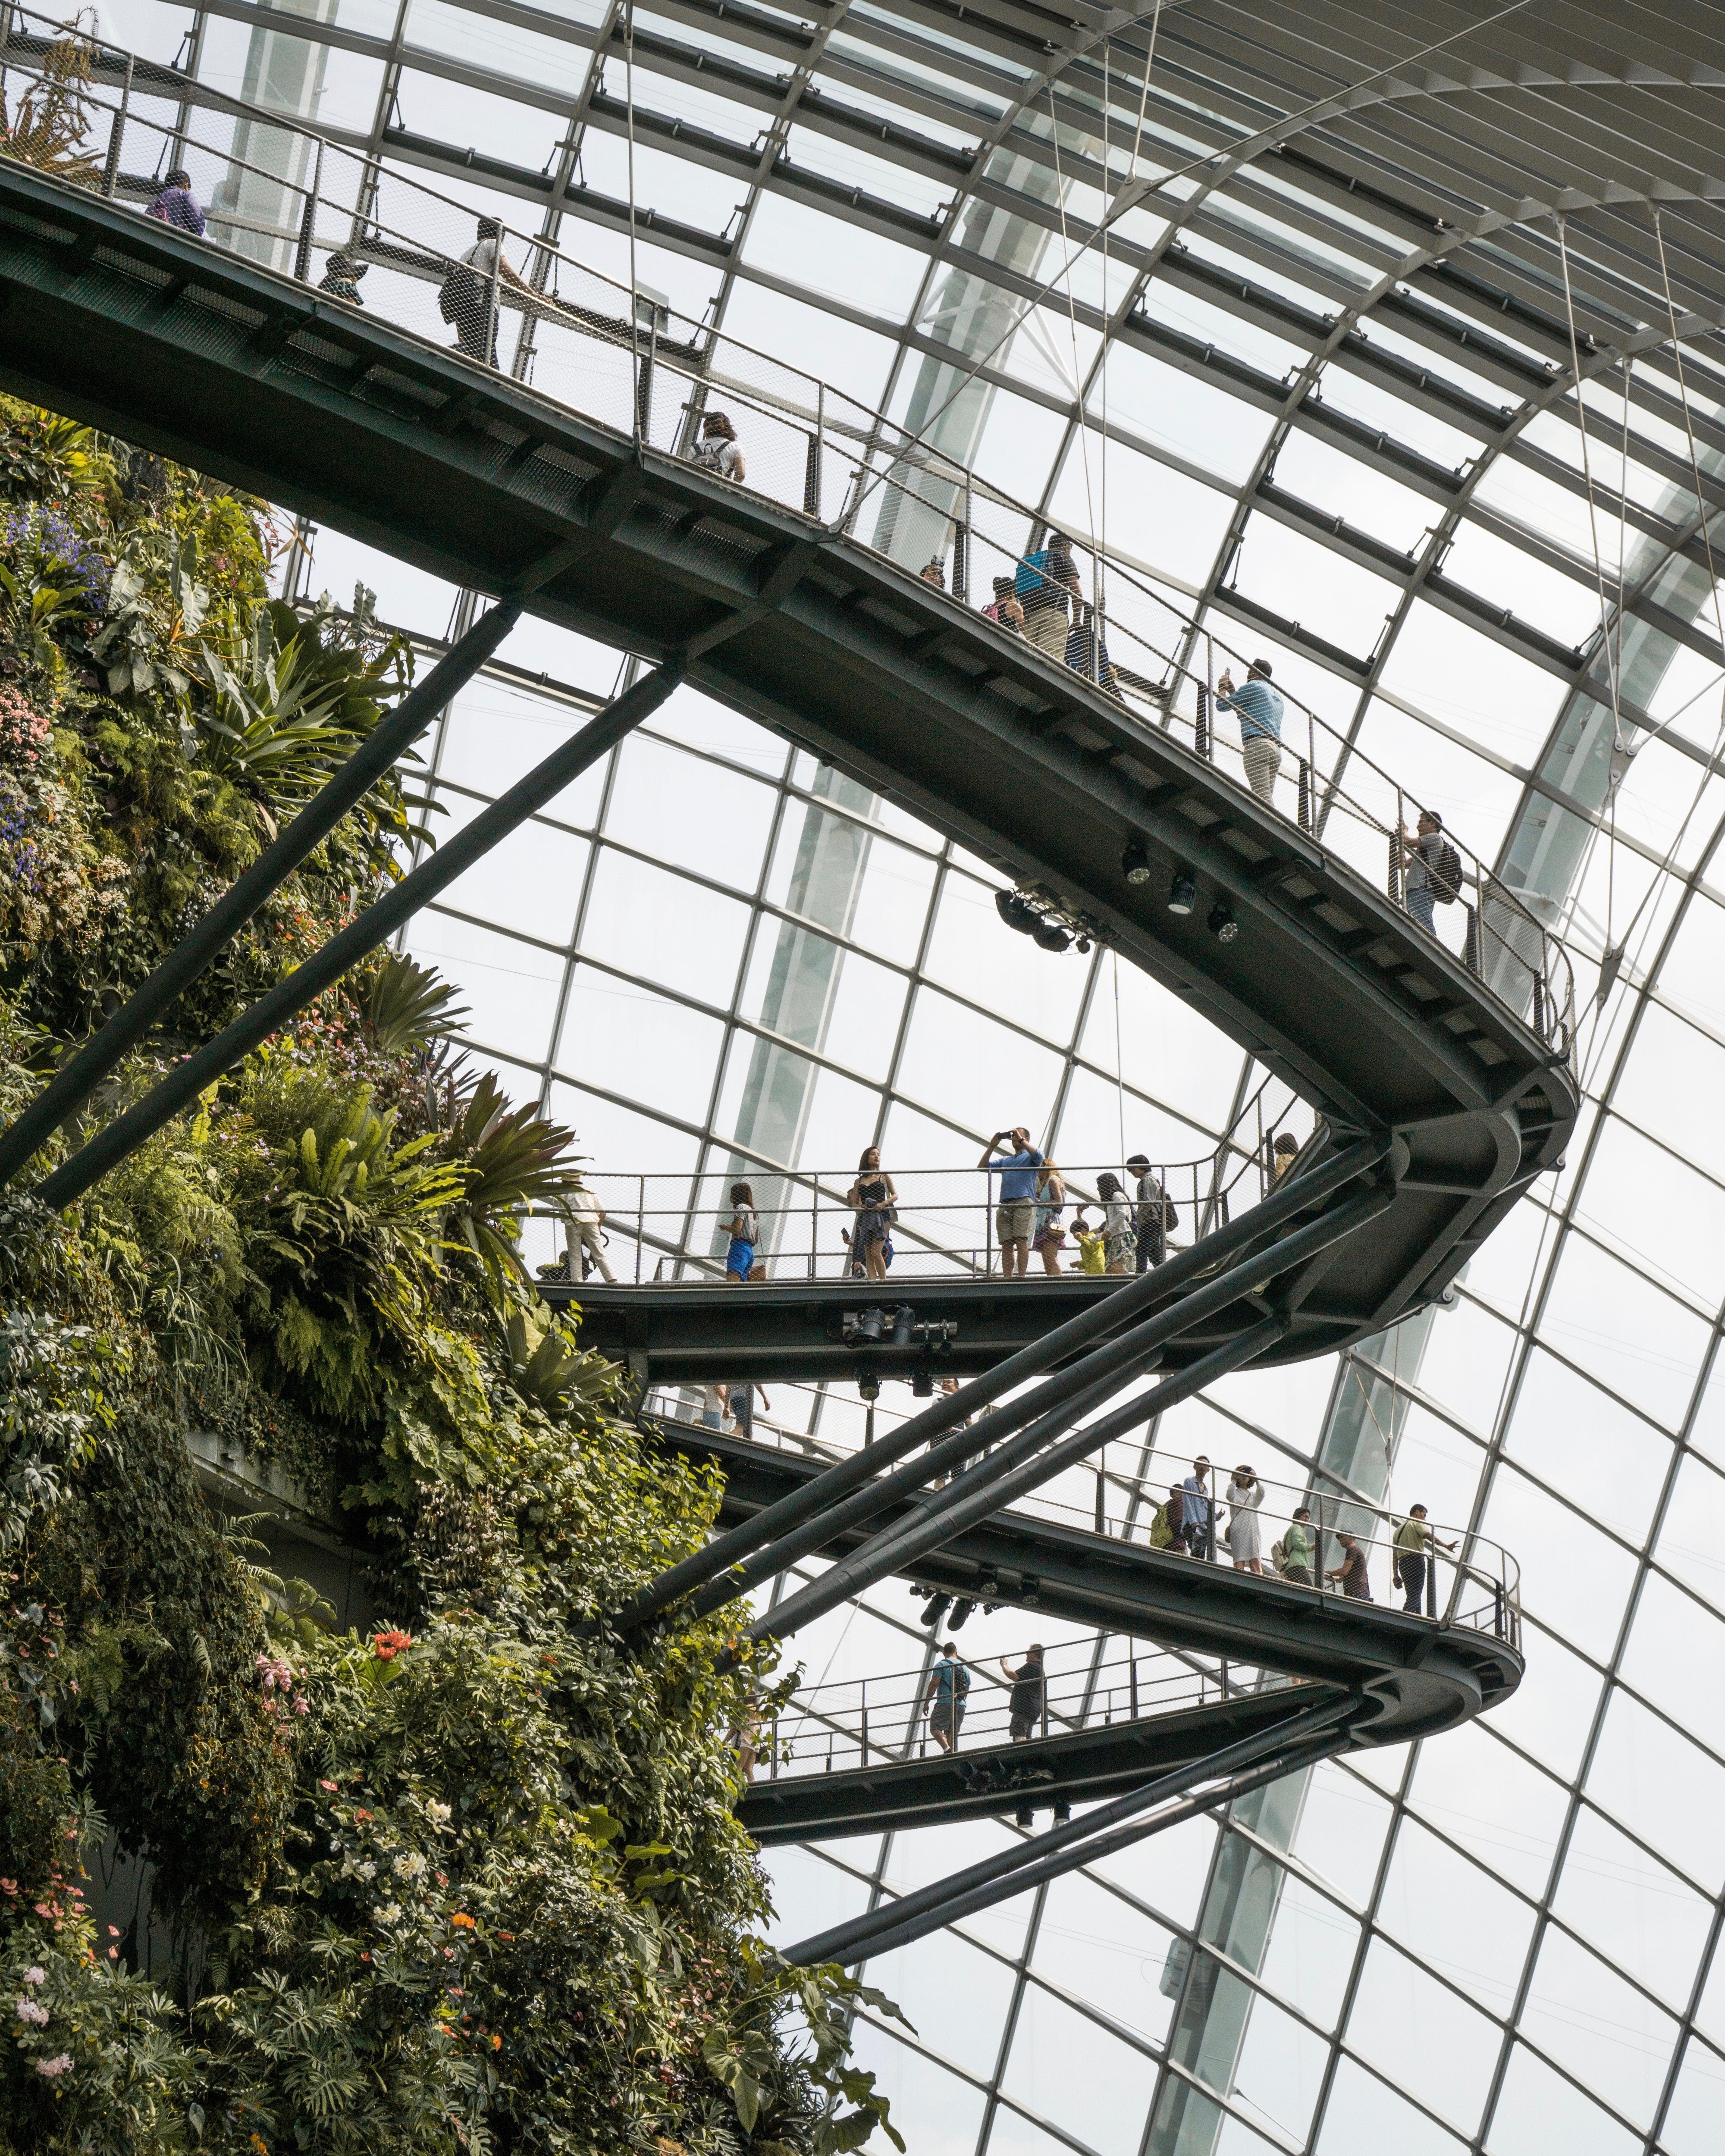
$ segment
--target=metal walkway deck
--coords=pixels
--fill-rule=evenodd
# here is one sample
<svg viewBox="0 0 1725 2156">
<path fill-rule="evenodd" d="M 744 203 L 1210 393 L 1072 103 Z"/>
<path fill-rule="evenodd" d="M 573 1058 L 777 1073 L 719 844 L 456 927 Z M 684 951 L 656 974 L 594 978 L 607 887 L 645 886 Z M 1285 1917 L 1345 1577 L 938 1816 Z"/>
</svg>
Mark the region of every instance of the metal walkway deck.
<svg viewBox="0 0 1725 2156">
<path fill-rule="evenodd" d="M 683 654 L 690 681 L 825 759 L 1093 923 L 1123 955 L 1194 1004 L 1327 1117 L 1337 1133 L 1394 1128 L 1407 1147 L 1395 1204 L 1340 1248 L 1274 1354 L 1281 1360 L 1319 1353 L 1380 1328 L 1439 1291 L 1537 1173 L 1559 1159 L 1578 1109 L 1566 1044 L 1520 1020 L 1488 985 L 1307 832 L 1253 799 L 1199 757 L 1081 678 L 838 530 L 715 478 L 416 337 L 98 198 L 0 159 L 0 384 L 295 508 L 454 581 L 495 592 L 539 577 L 529 605 L 562 626 L 650 658 Z M 1168 911 L 1169 880 L 1183 867 L 1199 886 L 1194 912 Z M 1204 925 L 1214 901 L 1231 907 L 1239 933 L 1224 943 Z M 1125 881 L 1122 850 L 1143 846 L 1148 880 Z"/>
</svg>

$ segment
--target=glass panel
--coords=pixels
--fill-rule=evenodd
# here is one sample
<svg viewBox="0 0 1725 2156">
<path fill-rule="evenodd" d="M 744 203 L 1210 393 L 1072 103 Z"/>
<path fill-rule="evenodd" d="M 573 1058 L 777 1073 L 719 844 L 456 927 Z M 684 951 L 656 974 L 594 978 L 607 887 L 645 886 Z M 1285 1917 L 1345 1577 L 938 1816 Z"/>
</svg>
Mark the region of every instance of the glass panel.
<svg viewBox="0 0 1725 2156">
<path fill-rule="evenodd" d="M 1712 1917 L 1712 1907 L 1671 1871 L 1590 1809 L 1584 1806 L 1575 1820 L 1554 1904 L 1557 1913 L 1585 1935 L 1609 1963 L 1679 2008 L 1686 2007 Z"/>
<path fill-rule="evenodd" d="M 1639 1543 L 1643 1539 L 1670 1466 L 1671 1445 L 1652 1426 L 1622 1407 L 1574 1370 L 1536 1348 L 1527 1363 L 1507 1441 L 1508 1451 L 1537 1476 L 1609 1524 L 1619 1536 Z"/>
<path fill-rule="evenodd" d="M 720 883 L 752 892 L 757 886 L 776 797 L 769 788 L 658 740 L 637 735 L 621 748 L 606 819 L 607 834 L 671 867 L 690 867 Z"/>
<path fill-rule="evenodd" d="M 470 914 L 489 925 L 516 930 L 542 942 L 566 945 L 572 935 L 589 851 L 588 843 L 531 819 L 457 878 L 439 901 L 439 908 Z M 437 797 L 450 812 L 433 820 L 432 828 L 439 845 L 444 845 L 482 809 L 480 803 L 439 788 Z"/>
<path fill-rule="evenodd" d="M 1635 2156 L 1642 2144 L 1574 2087 L 1521 2045 L 1513 2046 L 1486 2145 L 1491 2156 L 1528 2156 L 1529 2151 L 1561 2148 L 1566 2156 Z"/>
<path fill-rule="evenodd" d="M 1112 1892 L 1081 1874 L 1050 1882 L 1037 1933 L 1033 1965 L 1038 1975 L 1059 1989 L 1097 2006 L 1137 2034 L 1155 2041 L 1165 2033 L 1172 2005 L 1160 1987 L 1173 1935 Z"/>
<path fill-rule="evenodd" d="M 1410 1806 L 1475 1857 L 1531 1896 L 1544 1894 L 1568 1803 L 1567 1791 L 1558 1783 L 1519 1757 L 1476 1723 L 1421 1747 L 1408 1799 Z"/>
<path fill-rule="evenodd" d="M 1491 1729 L 1532 1753 L 1543 1765 L 1567 1779 L 1578 1769 L 1599 1706 L 1603 1681 L 1599 1673 L 1564 1646 L 1552 1632 L 1530 1618 L 1523 1645 L 1530 1672 L 1510 1697 L 1491 1710 Z"/>
<path fill-rule="evenodd" d="M 1721 2118 L 1725 2117 L 1725 2058 L 1693 2036 L 1686 2046 L 1660 2137 L 1660 2147 L 1671 2156 L 1717 2156 Z"/>
<path fill-rule="evenodd" d="M 1725 1294 L 1725 1193 L 1663 1147 L 1654 1144 L 1613 1116 L 1607 1118 L 1598 1137 L 1578 1204 L 1578 1216 L 1608 1244 L 1693 1301 L 1715 1309 Z"/>
<path fill-rule="evenodd" d="M 928 1935 L 909 1949 L 895 1952 L 868 1966 L 866 1980 L 886 1991 L 910 2021 L 922 2046 L 964 2074 L 987 2080 L 994 2071 L 1014 1980 L 1011 1967 L 946 1930 Z M 908 2138 L 919 2129 L 916 2119 L 896 2121 Z"/>
<path fill-rule="evenodd" d="M 952 2152 L 952 2156 L 970 2156 L 981 2127 L 984 2095 L 865 2017 L 856 2024 L 855 2063 L 875 2075 L 877 2087 L 891 2105 L 892 2124 L 907 2138 L 912 2132 L 926 2136 L 932 2149 Z"/>
<path fill-rule="evenodd" d="M 1534 1924 L 1534 1910 L 1488 1874 L 1413 1821 L 1404 1821 L 1398 1832 L 1378 1913 L 1380 1921 L 1401 1944 L 1493 2012 L 1507 2014 L 1512 2006 Z"/>
<path fill-rule="evenodd" d="M 1311 1775 L 1292 1849 L 1303 1865 L 1335 1886 L 1349 1900 L 1361 1906 L 1368 1900 L 1391 1815 L 1389 1806 L 1353 1774 L 1326 1762 Z"/>
<path fill-rule="evenodd" d="M 1001 2087 L 1032 2112 L 1078 2131 L 1086 2143 L 1103 2156 L 1136 2156 L 1156 2075 L 1153 2061 L 1133 2051 L 1093 2021 L 1054 1998 L 1034 1982 L 1026 1986 Z"/>
<path fill-rule="evenodd" d="M 1492 2023 L 1382 1940 L 1373 1942 L 1368 1954 L 1347 2032 L 1349 2046 L 1409 2094 L 1467 2133 L 1475 2130 L 1498 2051 L 1498 2032 Z"/>
<path fill-rule="evenodd" d="M 1692 1455 L 1680 1463 L 1666 1513 L 1653 1550 L 1656 1561 L 1714 1605 L 1725 1611 L 1725 1479 Z"/>
<path fill-rule="evenodd" d="M 1672 1299 L 1584 1238 L 1572 1233 L 1566 1240 L 1554 1275 L 1541 1332 L 1552 1343 L 1666 1427 L 1679 1427 L 1687 1408 L 1707 1332 L 1703 1323 Z"/>
<path fill-rule="evenodd" d="M 1522 1594 L 1525 1608 L 1602 1662 L 1608 1659 L 1616 1640 L 1624 1603 L 1635 1570 L 1635 1558 L 1591 1527 L 1582 1517 L 1538 1490 L 1506 1464 L 1494 1476 L 1484 1517 L 1484 1533 L 1526 1558 Z M 1559 1553 L 1561 1562 L 1541 1561 L 1537 1553 Z"/>
<path fill-rule="evenodd" d="M 646 1106 L 697 1123 L 706 1121 L 723 1030 L 720 1021 L 628 982 L 580 965 L 574 971 L 556 1059 L 562 1073 Z"/>
<path fill-rule="evenodd" d="M 429 910 L 414 925 L 410 948 L 418 958 L 434 965 L 459 988 L 470 1012 L 463 1027 L 466 1038 L 529 1063 L 545 1057 L 548 1050 L 566 961 L 559 955 Z"/>
<path fill-rule="evenodd" d="M 1655 1574 L 1645 1581 L 1620 1673 L 1624 1680 L 1716 1753 L 1725 1753 L 1725 1624 L 1697 1605 L 1687 1594 Z"/>
<path fill-rule="evenodd" d="M 1359 1927 L 1341 1907 L 1292 1873 L 1286 1874 L 1261 1970 L 1264 1981 L 1309 2019 L 1327 2028 L 1335 2025 L 1358 1942 Z"/>
<path fill-rule="evenodd" d="M 1588 1796 L 1713 1892 L 1725 1877 L 1725 1852 L 1716 1836 L 1697 1835 L 1696 1820 L 1719 1816 L 1725 1807 L 1725 1770 L 1649 1710 L 1620 1690 L 1614 1689 L 1585 1784 Z"/>
<path fill-rule="evenodd" d="M 1317 2144 L 1317 2156 L 1360 2156 L 1363 2151 L 1394 2149 L 1398 2156 L 1461 2156 L 1464 2145 L 1355 2061 L 1344 2056 L 1339 2063 Z"/>
<path fill-rule="evenodd" d="M 1630 1986 L 1599 1958 L 1561 1932 L 1551 1929 L 1543 1941 L 1520 2024 L 1527 2036 L 1591 2091 L 1636 2124 L 1648 2125 L 1659 2097 L 1676 2033 L 1676 2024 Z"/>
<path fill-rule="evenodd" d="M 600 848 L 581 939 L 583 954 L 707 1004 L 726 1008 L 732 1000 L 750 916 L 745 906 L 609 847 Z"/>
</svg>

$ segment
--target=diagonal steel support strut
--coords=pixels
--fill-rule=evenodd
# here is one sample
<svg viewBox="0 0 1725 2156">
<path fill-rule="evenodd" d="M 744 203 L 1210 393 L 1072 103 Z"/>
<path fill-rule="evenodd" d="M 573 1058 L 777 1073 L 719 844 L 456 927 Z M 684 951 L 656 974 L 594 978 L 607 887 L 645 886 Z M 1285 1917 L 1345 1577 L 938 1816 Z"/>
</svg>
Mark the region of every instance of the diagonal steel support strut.
<svg viewBox="0 0 1725 2156">
<path fill-rule="evenodd" d="M 34 1194 L 55 1208 L 69 1204 L 270 1035 L 336 982 L 348 968 L 375 949 L 419 909 L 631 732 L 670 696 L 681 677 L 680 660 L 669 660 L 620 696 L 206 1045 L 184 1059 L 136 1104 L 117 1117 L 34 1189 Z"/>
<path fill-rule="evenodd" d="M 61 1067 L 54 1078 L 0 1136 L 0 1185 L 10 1180 L 59 1127 L 85 1106 L 100 1085 L 162 1018 L 275 891 L 410 747 L 416 738 L 493 654 L 519 618 L 521 602 L 511 598 L 486 613 L 441 659 L 424 680 L 400 699 L 292 822 L 212 906 L 123 1005 Z"/>
<path fill-rule="evenodd" d="M 908 1519 L 881 1532 L 747 1628 L 747 1640 L 783 1637 L 985 1518 L 1100 1447 L 1242 1364 L 1287 1330 L 1287 1317 L 1278 1314 L 1246 1329 L 1178 1373 L 1096 1421 L 1049 1445 L 1046 1441 L 1064 1419 L 1059 1411 L 921 1502 Z M 1339 1204 L 1315 1221 L 1194 1292 L 1154 1323 L 1169 1339 L 1248 1296 L 1265 1277 L 1311 1260 L 1394 1203 L 1394 1187 L 1387 1183 Z"/>
<path fill-rule="evenodd" d="M 1017 1894 L 1031 1886 L 1100 1858 L 1173 1822 L 1173 1815 L 1144 1821 L 1140 1815 L 1223 1775 L 1232 1777 L 1227 1786 L 1177 1815 L 1230 1800 L 1260 1779 L 1278 1779 L 1295 1764 L 1343 1748 L 1347 1736 L 1337 1727 L 1360 1706 L 1357 1695 L 1293 1712 L 1286 1720 L 1142 1785 L 1083 1815 L 784 1950 L 784 1959 L 798 1967 L 837 1961 L 843 1965 L 896 1947 Z"/>
<path fill-rule="evenodd" d="M 974 1442 L 937 1450 L 937 1440 L 1009 1390 L 1171 1299 L 1191 1282 L 1369 1170 L 1391 1149 L 1386 1136 L 1355 1143 L 1275 1191 L 1268 1199 L 1001 1363 L 946 1399 L 937 1401 L 867 1449 L 834 1465 L 803 1489 L 763 1510 L 661 1574 L 610 1620 L 620 1630 L 637 1630 L 691 1591 L 730 1573 L 721 1602 L 764 1574 L 751 1565 L 747 1582 L 733 1570 L 751 1552 L 784 1537 L 855 1491 L 874 1489 L 875 1477 L 927 1441 L 932 1448 L 911 1480 L 917 1486 L 944 1469 L 952 1454 L 974 1450 Z M 1004 1435 L 1076 1393 L 1065 1372 L 997 1410 L 991 1419 L 991 1437 Z M 814 1546 L 798 1538 L 795 1550 L 788 1538 L 780 1545 L 793 1555 Z M 875 1509 L 869 1501 L 856 1517 Z"/>
</svg>

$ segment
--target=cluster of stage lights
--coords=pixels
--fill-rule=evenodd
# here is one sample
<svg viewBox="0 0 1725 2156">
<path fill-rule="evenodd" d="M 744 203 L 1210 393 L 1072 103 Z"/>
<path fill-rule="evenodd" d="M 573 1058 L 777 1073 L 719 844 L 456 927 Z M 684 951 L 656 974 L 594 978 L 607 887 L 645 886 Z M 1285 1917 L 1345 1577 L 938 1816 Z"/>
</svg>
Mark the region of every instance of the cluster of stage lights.
<svg viewBox="0 0 1725 2156">
<path fill-rule="evenodd" d="M 1041 948 L 1055 953 L 1076 946 L 1081 954 L 1091 949 L 1091 937 L 1082 927 L 1071 927 L 1018 891 L 1002 891 L 996 893 L 995 903 L 999 917 L 1006 926 L 1030 936 Z"/>
<path fill-rule="evenodd" d="M 1171 880 L 1167 903 L 1169 912 L 1185 917 L 1194 913 L 1199 902 L 1195 875 L 1190 869 L 1178 865 Z M 1147 851 L 1142 841 L 1133 840 L 1127 844 L 1122 856 L 1122 873 L 1127 885 L 1140 888 L 1151 880 L 1153 871 Z M 1222 945 L 1233 942 L 1239 932 L 1239 924 L 1226 898 L 1219 896 L 1206 917 L 1209 930 Z"/>
</svg>

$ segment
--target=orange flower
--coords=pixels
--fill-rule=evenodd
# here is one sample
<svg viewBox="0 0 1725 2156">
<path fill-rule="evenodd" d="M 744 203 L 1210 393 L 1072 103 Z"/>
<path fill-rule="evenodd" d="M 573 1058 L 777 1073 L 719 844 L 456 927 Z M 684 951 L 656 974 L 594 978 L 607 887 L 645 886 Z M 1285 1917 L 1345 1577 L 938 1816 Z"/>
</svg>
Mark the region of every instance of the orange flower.
<svg viewBox="0 0 1725 2156">
<path fill-rule="evenodd" d="M 453 1926 L 464 1928 L 474 1928 L 475 1925 L 475 1919 L 469 1914 L 456 1912 L 450 1918 Z"/>
</svg>

